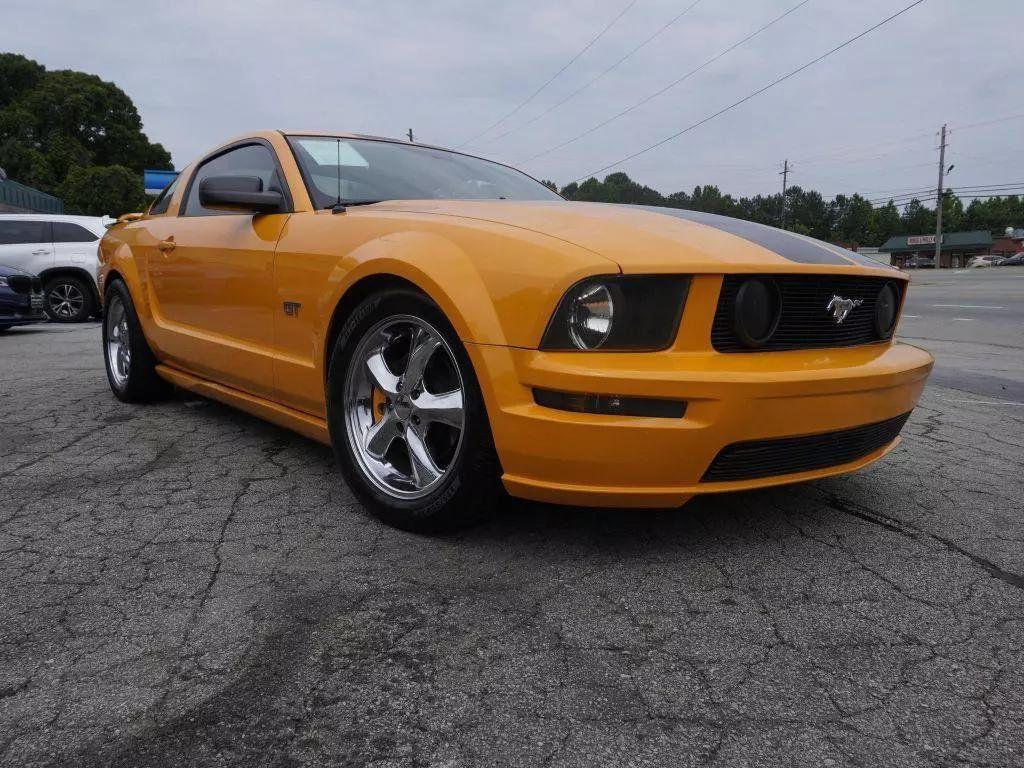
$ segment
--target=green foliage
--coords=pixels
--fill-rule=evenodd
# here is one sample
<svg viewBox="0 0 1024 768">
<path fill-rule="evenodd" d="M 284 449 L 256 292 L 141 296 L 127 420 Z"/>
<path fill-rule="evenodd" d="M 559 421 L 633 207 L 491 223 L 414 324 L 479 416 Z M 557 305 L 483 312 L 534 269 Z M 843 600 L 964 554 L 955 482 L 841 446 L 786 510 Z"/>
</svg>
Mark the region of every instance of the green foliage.
<svg viewBox="0 0 1024 768">
<path fill-rule="evenodd" d="M 70 169 L 61 189 L 66 206 L 82 214 L 100 216 L 115 211 L 121 212 L 139 210 L 145 206 L 146 200 L 138 175 L 128 168 L 120 165 L 74 167 Z"/>
<path fill-rule="evenodd" d="M 902 213 L 893 201 L 876 208 L 862 195 L 837 195 L 832 201 L 825 201 L 819 192 L 794 186 L 786 189 L 785 224 L 787 229 L 824 240 L 858 246 L 878 246 L 896 234 L 929 234 L 935 231 L 935 210 L 915 199 L 906 204 Z M 638 204 L 679 208 L 725 215 L 774 226 L 780 226 L 783 211 L 781 194 L 736 199 L 712 185 L 696 186 L 691 193 L 682 191 L 663 196 L 656 190 L 633 181 L 623 172 L 608 175 L 603 182 L 593 177 L 580 184 L 573 182 L 562 189 L 561 194 L 569 200 Z M 995 236 L 1001 235 L 1006 226 L 1024 227 L 1024 199 L 1015 196 L 974 201 L 965 209 L 961 200 L 952 193 L 945 198 L 943 210 L 944 227 L 947 231 L 987 229 Z"/>
<path fill-rule="evenodd" d="M 70 70 L 48 71 L 37 63 L 17 54 L 1 53 L 0 58 L 0 164 L 12 178 L 49 193 L 64 197 L 67 212 L 117 215 L 137 208 L 144 199 L 141 174 L 145 168 L 172 169 L 170 154 L 159 144 L 150 142 L 143 132 L 141 119 L 131 99 L 115 85 L 90 74 Z M 106 180 L 114 185 L 113 189 L 89 193 L 82 187 L 83 179 Z M 126 172 L 134 180 L 127 185 Z M 101 202 L 108 207 L 97 209 Z"/>
</svg>

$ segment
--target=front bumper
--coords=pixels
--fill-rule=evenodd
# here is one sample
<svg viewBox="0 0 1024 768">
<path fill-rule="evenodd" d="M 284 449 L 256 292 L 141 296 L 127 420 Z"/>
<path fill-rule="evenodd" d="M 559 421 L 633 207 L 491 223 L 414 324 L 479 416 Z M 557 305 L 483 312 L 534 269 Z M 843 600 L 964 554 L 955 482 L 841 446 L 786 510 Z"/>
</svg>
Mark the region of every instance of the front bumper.
<svg viewBox="0 0 1024 768">
<path fill-rule="evenodd" d="M 852 348 L 730 355 L 708 351 L 673 351 L 645 354 L 615 353 L 554 353 L 497 346 L 467 345 L 480 377 L 507 489 L 514 496 L 548 502 L 581 505 L 659 507 L 680 505 L 695 494 L 738 490 L 801 481 L 855 470 L 880 458 L 897 445 L 899 438 L 849 462 L 816 470 L 723 482 L 704 482 L 703 476 L 720 451 L 733 443 L 832 432 L 891 419 L 914 409 L 934 361 L 927 352 L 905 344 L 883 343 Z M 684 418 L 625 417 L 567 412 L 543 407 L 534 403 L 533 388 L 577 392 L 686 400 L 687 408 Z"/>
<path fill-rule="evenodd" d="M 43 308 L 44 304 L 44 296 L 40 293 L 24 294 L 8 291 L 0 300 L 0 326 L 7 327 L 43 322 L 47 319 Z"/>
</svg>

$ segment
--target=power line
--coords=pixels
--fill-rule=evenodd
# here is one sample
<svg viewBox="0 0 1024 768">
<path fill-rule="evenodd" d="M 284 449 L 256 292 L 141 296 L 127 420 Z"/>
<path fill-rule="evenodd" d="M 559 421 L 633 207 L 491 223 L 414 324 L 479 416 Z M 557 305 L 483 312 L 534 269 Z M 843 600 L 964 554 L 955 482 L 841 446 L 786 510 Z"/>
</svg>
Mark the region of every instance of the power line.
<svg viewBox="0 0 1024 768">
<path fill-rule="evenodd" d="M 812 66 L 874 31 L 915 7 L 925 0 L 916 0 L 895 13 L 799 67 L 776 79 L 759 89 L 695 123 L 639 151 L 587 174 L 574 181 L 581 181 L 648 152 L 669 142 L 737 107 Z"/>
<path fill-rule="evenodd" d="M 796 5 L 713 57 L 662 88 L 616 114 L 581 133 L 551 148 L 527 158 L 524 162 L 530 162 L 559 150 L 600 129 L 647 103 L 668 91 L 732 51 L 741 46 L 803 6 L 811 0 L 803 0 Z"/>
<path fill-rule="evenodd" d="M 910 143 L 925 137 L 934 136 L 934 131 L 914 133 L 903 138 L 879 142 L 869 145 L 861 145 L 808 156 L 798 160 L 803 164 L 817 164 L 826 160 L 855 153 L 859 151 L 874 151 L 880 147 Z M 891 154 L 891 151 L 882 154 Z"/>
<path fill-rule="evenodd" d="M 978 192 L 995 193 L 1002 191 L 1006 192 L 1024 189 L 1024 182 L 1015 182 L 1011 183 L 956 186 L 947 187 L 950 195 L 965 196 L 970 193 Z M 902 198 L 903 202 L 914 198 L 923 199 L 917 196 L 926 192 L 932 193 L 929 197 L 934 198 L 934 188 L 929 187 L 901 194 L 870 198 L 869 202 L 886 202 L 890 201 L 899 202 Z"/>
<path fill-rule="evenodd" d="M 509 118 L 518 113 L 520 109 L 530 102 L 574 63 L 602 37 L 636 4 L 637 0 L 631 0 L 616 17 L 611 20 L 604 28 L 551 77 L 511 111 L 479 133 L 454 148 L 458 149 L 475 141 L 486 134 Z"/>
<path fill-rule="evenodd" d="M 495 137 L 489 139 L 487 143 L 493 143 L 534 123 L 571 100 L 611 72 L 640 50 L 662 34 L 682 18 L 703 0 L 696 0 L 654 33 L 592 79 L 562 99 L 527 121 L 502 133 Z"/>
<path fill-rule="evenodd" d="M 937 131 L 923 129 L 917 133 L 909 134 L 904 137 L 875 143 L 871 145 L 858 145 L 802 157 L 797 157 L 795 161 L 804 166 L 821 164 L 831 158 L 850 154 L 862 150 L 871 150 L 882 147 L 909 143 L 921 138 L 935 136 Z M 988 120 L 962 126 L 958 129 L 954 126 L 950 130 L 963 130 L 1024 118 L 1024 113 L 1019 113 L 997 117 Z M 949 152 L 955 157 L 969 158 L 976 161 L 975 165 L 990 165 L 1005 162 L 1005 156 L 995 160 L 987 159 L 964 153 L 958 149 L 949 148 Z M 835 164 L 865 163 L 883 159 L 899 150 L 892 150 L 866 157 L 852 158 L 848 160 L 840 160 Z M 812 168 L 808 170 L 811 176 L 840 183 L 851 187 L 856 186 L 849 181 L 822 175 Z M 876 189 L 859 191 L 875 194 L 890 192 L 921 191 L 916 188 L 904 188 L 894 189 Z M 934 166 L 933 162 L 922 163 L 888 168 L 894 170 Z M 765 166 L 746 166 L 747 171 L 774 168 L 774 164 Z M 927 187 L 928 192 L 933 188 Z M 738 168 L 744 166 L 732 166 Z"/>
<path fill-rule="evenodd" d="M 1013 196 L 1018 197 L 1024 194 L 1024 187 L 1013 189 L 1004 189 L 988 191 L 977 191 L 962 193 L 958 192 L 954 189 L 946 189 L 943 197 L 955 197 L 959 199 L 970 199 L 1008 197 Z M 891 202 L 898 207 L 904 207 L 913 202 L 926 203 L 935 202 L 938 198 L 933 190 L 930 195 L 914 196 L 908 199 L 898 200 L 867 200 L 869 204 L 876 208 L 887 206 Z"/>
<path fill-rule="evenodd" d="M 968 124 L 958 126 L 954 124 L 950 130 L 956 130 L 961 131 L 990 125 L 1017 119 L 1024 118 L 1024 112 L 1016 114 Z"/>
</svg>

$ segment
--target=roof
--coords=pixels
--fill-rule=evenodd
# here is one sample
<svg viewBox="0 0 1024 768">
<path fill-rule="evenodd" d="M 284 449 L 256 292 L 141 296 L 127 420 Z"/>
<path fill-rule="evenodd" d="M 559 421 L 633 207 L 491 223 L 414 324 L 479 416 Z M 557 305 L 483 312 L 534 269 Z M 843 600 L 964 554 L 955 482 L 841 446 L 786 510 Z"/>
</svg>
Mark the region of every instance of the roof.
<svg viewBox="0 0 1024 768">
<path fill-rule="evenodd" d="M 16 210 L 33 211 L 52 213 L 63 213 L 64 206 L 63 201 L 56 197 L 9 179 L 3 178 L 0 182 L 0 203 Z"/>
<path fill-rule="evenodd" d="M 101 236 L 106 230 L 106 225 L 115 220 L 107 215 L 102 217 L 59 214 L 25 213 L 0 213 L 0 221 L 25 219 L 76 223 Z"/>
<path fill-rule="evenodd" d="M 971 231 L 945 233 L 942 238 L 941 251 L 947 251 L 952 250 L 989 247 L 993 242 L 990 232 L 986 230 L 975 230 Z M 935 244 L 933 235 L 901 235 L 890 237 L 878 250 L 882 252 L 913 252 L 933 250 Z M 918 242 L 908 244 L 909 238 L 920 238 Z"/>
</svg>

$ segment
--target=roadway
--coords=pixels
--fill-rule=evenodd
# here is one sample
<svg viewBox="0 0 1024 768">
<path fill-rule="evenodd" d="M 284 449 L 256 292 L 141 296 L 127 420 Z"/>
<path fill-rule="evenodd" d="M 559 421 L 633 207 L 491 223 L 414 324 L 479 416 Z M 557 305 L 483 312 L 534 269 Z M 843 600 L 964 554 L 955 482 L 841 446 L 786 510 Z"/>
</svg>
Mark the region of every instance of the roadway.
<svg viewBox="0 0 1024 768">
<path fill-rule="evenodd" d="M 1024 413 L 1021 330 L 1024 269 L 965 273 L 916 273 L 900 335 L 936 352 L 937 369 L 895 452 L 863 473 L 801 485 L 697 500 L 678 511 L 606 511 L 509 502 L 479 527 L 452 537 L 426 538 L 395 531 L 366 516 L 338 474 L 330 450 L 212 402 L 182 395 L 150 406 L 126 406 L 112 398 L 104 378 L 98 326 L 18 328 L 0 338 L 0 760 L 6 766 L 520 766 L 1024 766 Z"/>
</svg>

